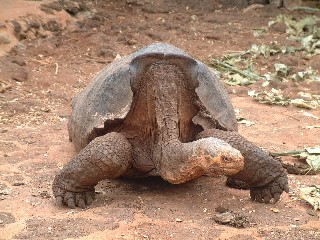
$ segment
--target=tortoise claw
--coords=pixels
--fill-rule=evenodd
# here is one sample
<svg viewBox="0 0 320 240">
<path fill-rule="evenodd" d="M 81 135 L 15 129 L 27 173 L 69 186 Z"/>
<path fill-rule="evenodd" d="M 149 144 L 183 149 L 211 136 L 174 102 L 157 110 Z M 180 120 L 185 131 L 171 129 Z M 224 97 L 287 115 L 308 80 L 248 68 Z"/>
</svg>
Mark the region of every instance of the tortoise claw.
<svg viewBox="0 0 320 240">
<path fill-rule="evenodd" d="M 87 208 L 86 207 L 86 205 L 84 199 L 80 198 L 82 199 L 79 199 L 77 203 L 78 207 L 82 208 L 83 209 Z"/>
<path fill-rule="evenodd" d="M 94 191 L 93 193 L 91 192 L 87 192 L 85 193 L 86 199 L 86 203 L 87 205 L 91 205 L 94 199 Z"/>
<path fill-rule="evenodd" d="M 67 201 L 67 206 L 72 209 L 75 209 L 76 205 L 75 206 L 75 202 L 73 198 L 69 198 Z"/>
<path fill-rule="evenodd" d="M 59 207 L 63 206 L 63 198 L 61 196 L 57 196 L 56 199 L 56 203 Z"/>
<path fill-rule="evenodd" d="M 58 206 L 62 206 L 65 205 L 70 208 L 73 209 L 77 208 L 75 207 L 81 207 L 79 208 L 85 209 L 87 205 L 91 205 L 95 198 L 95 194 L 94 189 L 91 190 L 83 192 L 75 192 L 57 191 L 59 194 L 56 195 L 56 203 Z"/>
</svg>

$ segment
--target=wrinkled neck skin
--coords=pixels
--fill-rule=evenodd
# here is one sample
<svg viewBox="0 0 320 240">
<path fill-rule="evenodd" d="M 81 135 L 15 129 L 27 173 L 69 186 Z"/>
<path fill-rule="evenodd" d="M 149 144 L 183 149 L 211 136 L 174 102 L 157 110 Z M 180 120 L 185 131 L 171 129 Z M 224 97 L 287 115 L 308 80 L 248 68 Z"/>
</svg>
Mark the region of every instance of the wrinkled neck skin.
<svg viewBox="0 0 320 240">
<path fill-rule="evenodd" d="M 156 166 L 161 165 L 161 162 L 164 157 L 166 146 L 175 142 L 180 142 L 179 140 L 180 136 L 179 123 L 181 100 L 182 96 L 181 95 L 182 90 L 185 90 L 183 85 L 184 75 L 178 67 L 165 62 L 157 62 L 150 65 L 147 69 L 145 83 L 147 86 L 147 106 L 148 112 L 153 112 L 154 119 L 156 132 L 154 132 L 153 160 Z"/>
<path fill-rule="evenodd" d="M 192 141 L 195 126 L 191 119 L 197 114 L 197 110 L 193 104 L 194 94 L 194 89 L 191 89 L 184 73 L 178 66 L 167 61 L 163 61 L 159 60 L 154 62 L 139 71 L 142 73 L 134 80 L 134 85 L 133 89 L 134 95 L 134 104 L 125 121 L 120 131 L 123 132 L 131 143 L 135 152 L 135 161 L 138 168 L 143 165 L 156 166 L 161 162 L 163 155 L 164 147 L 173 141 L 179 142 L 187 142 Z"/>
<path fill-rule="evenodd" d="M 141 73 L 134 83 L 133 91 L 134 93 L 134 105 L 128 115 L 123 125 L 122 131 L 130 142 L 133 148 L 133 163 L 134 167 L 142 172 L 148 172 L 149 175 L 159 175 L 166 180 L 172 183 L 182 183 L 200 176 L 206 173 L 217 175 L 225 172 L 223 168 L 229 162 L 236 162 L 235 172 L 233 165 L 230 172 L 235 173 L 240 170 L 243 162 L 242 157 L 238 151 L 233 151 L 230 146 L 223 142 L 212 138 L 196 140 L 194 135 L 202 130 L 193 123 L 192 119 L 197 115 L 198 111 L 195 105 L 194 100 L 196 99 L 194 87 L 190 86 L 190 80 L 181 68 L 167 61 L 157 61 L 140 69 Z M 231 161 L 224 162 L 223 159 L 235 159 Z"/>
<path fill-rule="evenodd" d="M 154 112 L 156 126 L 156 130 L 154 138 L 153 155 L 153 160 L 157 168 L 161 168 L 161 163 L 163 159 L 168 157 L 167 148 L 174 143 L 179 149 L 180 141 L 180 131 L 179 120 L 181 116 L 180 109 L 183 104 L 182 102 L 183 95 L 186 91 L 184 84 L 183 86 L 185 76 L 177 66 L 164 62 L 156 62 L 149 66 L 146 72 L 146 79 L 145 83 L 148 85 L 147 90 L 148 99 L 147 104 L 148 112 Z M 154 101 L 150 100 L 153 96 Z"/>
<path fill-rule="evenodd" d="M 161 145 L 170 141 L 179 139 L 179 106 L 181 106 L 181 99 L 180 90 L 182 86 L 183 77 L 183 73 L 176 66 L 163 62 L 158 62 L 151 65 L 148 69 L 146 73 L 148 85 L 151 83 L 148 93 L 154 96 L 154 101 L 153 106 L 148 106 L 148 108 L 153 107 L 155 115 L 156 120 L 157 130 L 155 138 L 155 145 Z M 148 105 L 150 103 L 148 100 Z"/>
</svg>

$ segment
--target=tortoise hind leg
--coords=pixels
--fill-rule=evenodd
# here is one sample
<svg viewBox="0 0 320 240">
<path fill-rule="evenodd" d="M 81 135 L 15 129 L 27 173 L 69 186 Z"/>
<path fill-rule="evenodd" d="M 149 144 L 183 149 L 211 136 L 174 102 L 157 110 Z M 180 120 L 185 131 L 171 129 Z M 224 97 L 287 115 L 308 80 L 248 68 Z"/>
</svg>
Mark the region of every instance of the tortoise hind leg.
<svg viewBox="0 0 320 240">
<path fill-rule="evenodd" d="M 69 162 L 64 166 L 60 173 L 56 174 L 52 187 L 54 196 L 58 205 L 66 205 L 71 208 L 78 206 L 82 208 L 91 204 L 94 198 L 94 186 L 100 181 L 106 179 L 113 179 L 122 175 L 126 171 L 132 160 L 132 147 L 126 138 L 122 135 L 118 133 L 110 133 L 97 138 L 92 141 Z"/>
<path fill-rule="evenodd" d="M 240 151 L 244 158 L 244 169 L 234 175 L 230 176 L 232 179 L 239 180 L 249 185 L 251 198 L 258 202 L 268 203 L 272 198 L 276 203 L 279 199 L 283 191 L 287 192 L 289 191 L 287 175 L 280 162 L 274 159 L 255 145 L 247 140 L 236 132 L 224 131 L 216 129 L 209 129 L 198 134 L 197 139 L 211 137 L 215 137 L 224 141 Z"/>
</svg>

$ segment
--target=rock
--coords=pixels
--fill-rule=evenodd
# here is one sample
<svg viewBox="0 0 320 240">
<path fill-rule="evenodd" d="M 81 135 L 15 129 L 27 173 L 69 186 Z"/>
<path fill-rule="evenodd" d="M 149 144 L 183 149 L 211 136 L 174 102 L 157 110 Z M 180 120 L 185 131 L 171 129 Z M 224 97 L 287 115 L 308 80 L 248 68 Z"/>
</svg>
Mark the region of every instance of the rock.
<svg viewBox="0 0 320 240">
<path fill-rule="evenodd" d="M 26 45 L 20 42 L 17 43 L 19 44 L 17 44 L 12 48 L 10 52 L 13 54 L 18 54 L 22 51 L 26 49 Z"/>
<path fill-rule="evenodd" d="M 240 9 L 244 8 L 248 6 L 248 0 L 236 0 L 238 1 L 230 0 L 220 0 L 221 4 L 223 4 L 223 6 L 228 8 L 235 7 L 240 8 Z"/>
<path fill-rule="evenodd" d="M 16 64 L 20 66 L 25 66 L 26 64 L 25 60 L 21 58 L 17 57 L 13 59 L 12 58 L 11 62 Z"/>
<path fill-rule="evenodd" d="M 16 20 L 12 20 L 11 23 L 13 25 L 15 33 L 19 33 L 22 29 L 22 27 L 20 23 Z"/>
<path fill-rule="evenodd" d="M 11 194 L 11 190 L 8 188 L 6 184 L 2 183 L 0 183 L 0 195 L 10 195 Z"/>
<path fill-rule="evenodd" d="M 27 185 L 23 182 L 15 182 L 17 183 L 13 183 L 12 186 L 20 186 Z"/>
<path fill-rule="evenodd" d="M 31 31 L 27 31 L 25 34 L 25 38 L 28 39 L 35 39 L 36 37 L 36 36 L 35 32 Z"/>
<path fill-rule="evenodd" d="M 261 4 L 266 5 L 268 2 L 268 0 L 249 0 L 249 4 Z"/>
<path fill-rule="evenodd" d="M 235 213 L 231 211 L 228 212 L 220 213 L 215 214 L 213 218 L 216 223 L 224 225 L 227 225 L 238 228 L 245 228 L 250 226 L 250 223 L 247 217 L 238 213 Z"/>
<path fill-rule="evenodd" d="M 283 1 L 281 0 L 269 0 L 270 5 L 275 8 L 279 8 L 282 7 L 283 3 Z"/>
<path fill-rule="evenodd" d="M 287 54 L 283 54 L 283 55 L 279 57 L 279 62 L 284 64 L 291 68 L 294 68 L 299 66 L 299 61 L 297 60 L 299 60 L 296 56 Z"/>
<path fill-rule="evenodd" d="M 57 11 L 61 11 L 63 9 L 60 3 L 58 2 L 50 2 L 52 3 L 42 4 L 41 5 L 40 9 L 44 12 L 48 14 L 54 14 L 54 11 L 53 10 Z"/>
<path fill-rule="evenodd" d="M 10 42 L 10 38 L 5 32 L 1 32 L 0 35 L 0 45 L 5 45 L 10 43 L 11 41 Z"/>
<path fill-rule="evenodd" d="M 47 23 L 43 24 L 44 31 L 45 30 L 47 30 L 51 32 L 59 32 L 62 28 L 61 24 L 55 20 L 49 20 Z"/>
<path fill-rule="evenodd" d="M 75 15 L 80 11 L 80 7 L 78 3 L 71 1 L 65 1 L 63 5 L 63 9 L 71 15 Z"/>
<path fill-rule="evenodd" d="M 5 133 L 9 131 L 6 129 L 0 128 L 0 133 Z"/>
<path fill-rule="evenodd" d="M 11 77 L 12 77 L 12 79 L 19 82 L 23 82 L 27 80 L 28 76 L 28 72 L 25 68 L 21 67 L 20 68 L 16 68 L 18 69 L 13 73 Z"/>
<path fill-rule="evenodd" d="M 126 0 L 126 3 L 130 5 L 137 6 L 143 6 L 144 4 L 144 2 L 140 0 Z"/>
<path fill-rule="evenodd" d="M 102 57 L 114 59 L 116 56 L 117 55 L 115 51 L 109 47 L 103 47 L 98 51 L 97 55 L 98 57 Z"/>
<path fill-rule="evenodd" d="M 163 41 L 163 38 L 160 34 L 154 33 L 150 31 L 145 33 L 147 34 L 146 35 L 152 39 L 152 40 L 157 41 Z"/>
<path fill-rule="evenodd" d="M 11 213 L 7 212 L 0 212 L 0 227 L 2 227 L 8 224 L 13 223 L 15 222 L 15 218 L 14 217 Z"/>
<path fill-rule="evenodd" d="M 258 9 L 264 8 L 265 5 L 263 4 L 253 4 L 249 6 L 244 9 L 243 8 L 243 13 L 244 13 Z"/>
<path fill-rule="evenodd" d="M 222 207 L 223 206 L 219 206 L 215 209 L 216 213 L 213 217 L 213 219 L 216 223 L 224 225 L 229 225 L 238 228 L 244 228 L 249 226 L 251 224 L 250 223 L 247 217 L 239 213 L 235 213 L 226 208 Z"/>
<path fill-rule="evenodd" d="M 0 21 L 0 29 L 6 29 L 6 27 L 5 23 Z"/>
<path fill-rule="evenodd" d="M 283 4 L 284 8 L 285 8 L 289 10 L 293 9 L 294 7 L 301 6 L 302 2 L 301 0 L 283 0 Z"/>
<path fill-rule="evenodd" d="M 308 64 L 311 68 L 315 70 L 320 71 L 320 65 L 319 63 L 320 59 L 320 55 L 314 55 L 308 62 Z"/>
<path fill-rule="evenodd" d="M 233 236 L 229 239 L 232 240 L 255 240 L 256 238 L 246 234 L 238 234 Z"/>
<path fill-rule="evenodd" d="M 126 36 L 119 36 L 117 40 L 124 43 L 128 45 L 133 45 L 138 43 L 139 42 L 130 35 Z"/>
<path fill-rule="evenodd" d="M 270 29 L 276 32 L 282 33 L 286 33 L 287 25 L 286 27 L 285 23 L 281 22 L 277 22 L 271 26 L 270 25 Z"/>
<path fill-rule="evenodd" d="M 222 225 L 230 223 L 233 218 L 234 218 L 234 214 L 230 212 L 226 212 L 224 213 L 218 213 L 214 215 L 214 218 L 215 222 L 216 222 L 220 224 L 224 224 Z"/>
<path fill-rule="evenodd" d="M 39 22 L 37 19 L 30 19 L 27 23 L 29 27 L 35 29 L 39 29 L 41 26 L 40 20 Z"/>
<path fill-rule="evenodd" d="M 12 88 L 12 85 L 8 82 L 4 80 L 0 79 L 0 93 L 3 93 L 7 90 Z M 2 131 L 0 128 L 0 133 L 2 133 Z"/>
<path fill-rule="evenodd" d="M 11 25 L 12 24 L 14 29 L 14 33 L 16 37 L 18 40 L 22 40 L 26 38 L 25 32 L 27 29 L 22 24 L 22 23 L 17 20 L 16 21 L 15 19 L 11 21 Z"/>
</svg>

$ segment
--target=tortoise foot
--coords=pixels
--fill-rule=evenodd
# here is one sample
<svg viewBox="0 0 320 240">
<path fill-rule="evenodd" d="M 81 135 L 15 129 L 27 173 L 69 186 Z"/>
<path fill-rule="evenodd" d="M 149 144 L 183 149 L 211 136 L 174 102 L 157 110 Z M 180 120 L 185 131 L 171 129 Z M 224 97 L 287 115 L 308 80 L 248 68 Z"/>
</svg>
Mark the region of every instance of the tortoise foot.
<svg viewBox="0 0 320 240">
<path fill-rule="evenodd" d="M 226 182 L 226 186 L 227 186 L 231 188 L 246 190 L 249 190 L 250 188 L 250 186 L 246 183 L 240 180 L 234 179 L 230 177 L 228 177 Z"/>
<path fill-rule="evenodd" d="M 250 195 L 252 200 L 261 203 L 270 203 L 273 198 L 273 203 L 275 203 L 279 201 L 281 195 L 284 191 L 288 193 L 289 192 L 289 188 L 288 183 L 287 176 L 284 171 L 281 175 L 268 184 L 264 186 L 258 187 L 252 187 L 250 190 Z"/>
<path fill-rule="evenodd" d="M 95 192 L 94 187 L 93 189 L 82 192 L 74 192 L 59 190 L 61 189 L 56 189 L 55 193 L 54 193 L 56 200 L 56 205 L 61 206 L 65 205 L 73 209 L 77 207 L 79 207 L 83 209 L 86 208 L 87 205 L 91 205 L 93 201 L 95 198 Z"/>
</svg>

